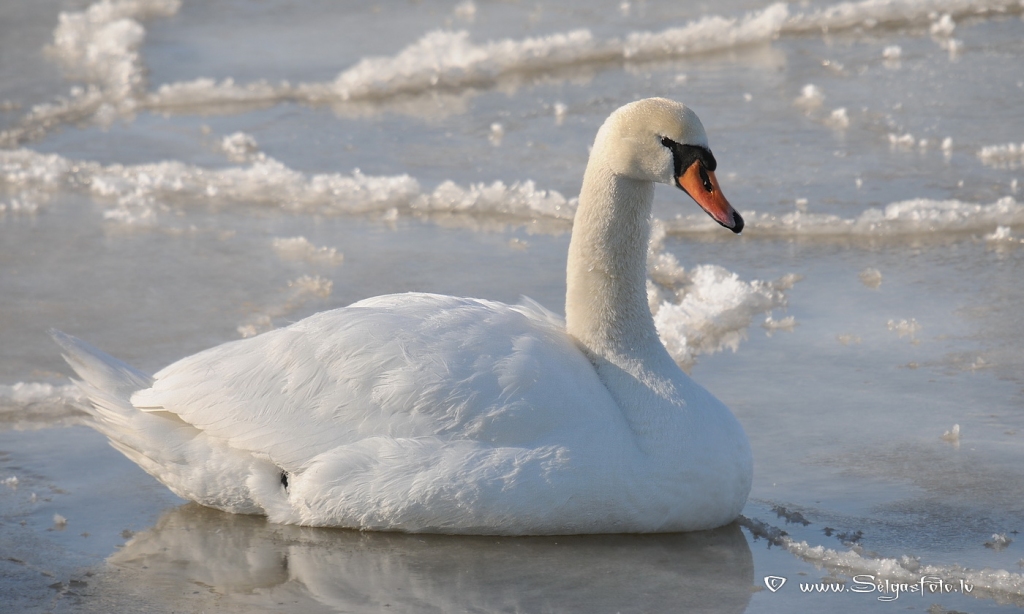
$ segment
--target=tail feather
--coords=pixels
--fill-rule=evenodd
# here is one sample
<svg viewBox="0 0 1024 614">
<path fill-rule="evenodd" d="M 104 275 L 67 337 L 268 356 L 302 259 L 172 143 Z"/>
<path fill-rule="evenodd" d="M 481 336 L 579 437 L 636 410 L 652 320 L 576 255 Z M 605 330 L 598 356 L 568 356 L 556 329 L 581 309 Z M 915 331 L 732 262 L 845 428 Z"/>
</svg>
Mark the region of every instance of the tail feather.
<svg viewBox="0 0 1024 614">
<path fill-rule="evenodd" d="M 106 391 L 114 395 L 127 397 L 137 390 L 150 387 L 154 381 L 151 376 L 139 370 L 79 339 L 55 329 L 51 329 L 50 333 L 54 340 L 62 349 L 62 355 L 83 381 L 93 388 Z"/>
<path fill-rule="evenodd" d="M 91 426 L 109 438 L 111 445 L 182 497 L 227 511 L 242 513 L 265 513 L 263 507 L 255 501 L 246 482 L 253 473 L 280 480 L 280 469 L 268 462 L 254 460 L 250 455 L 233 449 L 227 443 L 215 441 L 174 414 L 166 411 L 143 411 L 131 404 L 131 397 L 137 391 L 151 387 L 154 381 L 151 376 L 74 337 L 52 329 L 50 334 L 61 348 L 64 357 L 80 379 L 74 380 L 89 400 L 82 407 L 95 418 Z M 279 489 L 278 498 L 288 494 Z"/>
<path fill-rule="evenodd" d="M 135 391 L 150 387 L 154 381 L 152 377 L 109 355 L 81 340 L 53 328 L 49 333 L 61 348 L 64 358 L 74 370 L 80 379 L 74 381 L 91 402 L 83 408 L 101 421 L 100 429 L 110 437 L 110 427 L 125 427 L 137 411 L 130 402 L 130 397 Z"/>
</svg>

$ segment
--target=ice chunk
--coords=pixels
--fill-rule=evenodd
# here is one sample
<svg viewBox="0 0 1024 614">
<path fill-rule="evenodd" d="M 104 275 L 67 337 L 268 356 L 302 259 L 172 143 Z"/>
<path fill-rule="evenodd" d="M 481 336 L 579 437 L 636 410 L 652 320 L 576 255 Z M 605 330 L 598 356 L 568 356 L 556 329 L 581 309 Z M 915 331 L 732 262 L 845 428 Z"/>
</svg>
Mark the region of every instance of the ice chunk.
<svg viewBox="0 0 1024 614">
<path fill-rule="evenodd" d="M 945 431 L 941 437 L 942 440 L 953 444 L 958 445 L 960 437 L 960 425 L 955 423 L 950 430 Z"/>
<path fill-rule="evenodd" d="M 946 38 L 941 41 L 940 46 L 944 49 L 948 51 L 950 59 L 953 59 L 963 49 L 963 41 L 953 38 Z"/>
<path fill-rule="evenodd" d="M 801 90 L 800 96 L 796 98 L 794 102 L 796 105 L 808 110 L 816 108 L 822 104 L 824 96 L 819 87 L 813 84 L 805 84 Z"/>
<path fill-rule="evenodd" d="M 72 88 L 70 96 L 34 106 L 16 127 L 0 133 L 0 145 L 12 147 L 28 140 L 38 138 L 54 127 L 63 124 L 95 118 L 108 122 L 119 114 L 133 112 L 145 88 L 145 68 L 139 51 L 145 36 L 145 30 L 138 20 L 175 14 L 181 6 L 180 0 L 101 0 L 80 11 L 61 12 L 48 52 L 59 60 L 72 75 L 87 82 L 88 86 Z"/>
<path fill-rule="evenodd" d="M 760 11 L 752 12 L 739 19 L 716 16 L 708 16 L 677 28 L 671 28 L 658 33 L 644 32 L 633 33 L 628 36 L 623 46 L 622 55 L 630 59 L 656 59 L 710 51 L 769 41 L 777 37 L 789 14 L 787 6 L 782 3 L 775 3 Z"/>
<path fill-rule="evenodd" d="M 1017 168 L 1024 164 L 1024 142 L 1019 144 L 1013 143 L 998 145 L 985 146 L 980 149 L 977 154 L 983 164 L 998 168 Z"/>
<path fill-rule="evenodd" d="M 779 320 L 775 320 L 771 315 L 767 315 L 762 325 L 762 328 L 766 329 L 766 335 L 771 337 L 775 331 L 780 331 L 792 332 L 797 324 L 794 316 L 788 316 Z"/>
<path fill-rule="evenodd" d="M 904 149 L 910 149 L 915 145 L 916 141 L 915 137 L 911 134 L 907 133 L 901 135 L 893 133 L 888 133 L 888 139 L 890 144 L 893 148 Z"/>
<path fill-rule="evenodd" d="M 493 146 L 500 146 L 505 133 L 504 128 L 501 123 L 492 123 L 490 127 L 490 133 L 489 131 L 488 139 Z"/>
<path fill-rule="evenodd" d="M 829 125 L 835 128 L 844 129 L 848 127 L 850 123 L 846 108 L 844 107 L 840 107 L 833 110 L 826 122 Z"/>
<path fill-rule="evenodd" d="M 956 26 L 955 22 L 949 13 L 944 14 L 937 20 L 932 23 L 929 29 L 930 33 L 934 36 L 948 37 L 952 34 Z"/>
<path fill-rule="evenodd" d="M 0 385 L 0 431 L 10 428 L 21 430 L 77 423 L 83 418 L 83 414 L 75 406 L 85 398 L 75 384 L 56 385 L 40 382 L 19 382 L 12 385 Z"/>
<path fill-rule="evenodd" d="M 344 261 L 344 256 L 338 252 L 336 248 L 322 247 L 316 247 L 306 238 L 302 236 L 287 238 L 275 238 L 272 242 L 273 250 L 282 258 L 288 260 L 302 260 L 310 263 L 334 266 L 340 265 Z"/>
<path fill-rule="evenodd" d="M 143 106 L 153 109 L 172 110 L 185 108 L 220 105 L 277 102 L 296 98 L 295 89 L 287 83 L 272 84 L 265 80 L 260 80 L 242 85 L 236 84 L 233 78 L 226 78 L 218 82 L 212 78 L 201 77 L 193 80 L 160 85 L 155 91 L 148 93 L 145 97 Z"/>
<path fill-rule="evenodd" d="M 786 276 L 775 282 L 754 281 L 746 282 L 724 268 L 712 265 L 701 265 L 688 271 L 681 266 L 676 257 L 664 249 L 665 229 L 659 221 L 653 225 L 648 255 L 648 301 L 661 340 L 678 364 L 686 368 L 692 367 L 697 355 L 713 353 L 727 349 L 736 350 L 754 316 L 785 305 L 785 292 L 798 280 L 798 276 Z"/>
<path fill-rule="evenodd" d="M 107 100 L 117 105 L 125 105 L 139 92 L 144 83 L 144 69 L 139 52 L 146 31 L 137 20 L 152 17 L 173 15 L 180 9 L 180 0 L 102 0 L 91 5 L 83 11 L 61 12 L 49 51 L 63 62 L 67 68 L 78 76 L 100 86 Z"/>
<path fill-rule="evenodd" d="M 568 109 L 567 105 L 560 102 L 556 102 L 553 106 L 556 122 L 557 125 L 563 125 Z"/>
<path fill-rule="evenodd" d="M 237 132 L 223 138 L 221 142 L 221 148 L 227 156 L 229 160 L 240 163 L 252 161 L 260 158 L 260 153 L 258 144 L 255 138 L 251 135 L 241 132 Z"/>
<path fill-rule="evenodd" d="M 304 275 L 287 283 L 287 289 L 282 298 L 275 303 L 253 314 L 237 327 L 238 333 L 243 337 L 249 337 L 271 330 L 275 327 L 274 319 L 286 316 L 294 312 L 311 300 L 329 297 L 333 289 L 333 282 L 318 275 Z"/>
<path fill-rule="evenodd" d="M 999 551 L 1003 550 L 1013 542 L 1013 539 L 1009 537 L 1004 533 L 1000 534 L 993 534 L 990 540 L 989 540 L 984 543 L 984 547 Z"/>
<path fill-rule="evenodd" d="M 1001 12 L 1016 9 L 1019 0 L 990 0 L 980 3 L 969 0 L 862 0 L 858 2 L 842 2 L 805 13 L 794 13 L 782 27 L 781 33 L 799 33 L 813 31 L 835 31 L 856 28 L 871 28 L 881 24 L 892 25 L 931 24 L 938 13 L 948 14 L 951 19 L 961 15 L 972 15 L 981 12 Z"/>
<path fill-rule="evenodd" d="M 688 279 L 677 286 L 656 288 L 658 297 L 665 297 L 655 305 L 654 318 L 659 335 L 669 352 L 678 363 L 686 367 L 692 366 L 697 355 L 713 353 L 727 349 L 736 350 L 755 314 L 764 313 L 785 303 L 784 294 L 770 283 L 761 281 L 744 282 L 736 274 L 716 265 L 702 265 L 695 268 L 687 275 Z"/>
<path fill-rule="evenodd" d="M 896 320 L 891 319 L 888 321 L 887 326 L 888 330 L 896 332 L 899 338 L 910 337 L 912 341 L 916 333 L 921 329 L 921 325 L 913 318 L 908 319 Z"/>
<path fill-rule="evenodd" d="M 870 288 L 877 289 L 882 283 L 882 273 L 877 269 L 868 267 L 861 271 L 858 276 L 862 284 Z"/>
<path fill-rule="evenodd" d="M 475 20 L 477 9 L 476 4 L 471 0 L 465 0 L 454 7 L 453 12 L 456 17 L 467 22 L 471 22 Z"/>
<path fill-rule="evenodd" d="M 1007 226 L 999 226 L 991 233 L 984 236 L 985 240 L 992 242 L 1017 242 L 1018 240 L 1011 235 L 1011 228 Z"/>
<path fill-rule="evenodd" d="M 902 50 L 900 46 L 896 45 L 892 45 L 884 48 L 882 53 L 882 57 L 886 60 L 892 61 L 899 60 L 902 55 Z"/>
</svg>

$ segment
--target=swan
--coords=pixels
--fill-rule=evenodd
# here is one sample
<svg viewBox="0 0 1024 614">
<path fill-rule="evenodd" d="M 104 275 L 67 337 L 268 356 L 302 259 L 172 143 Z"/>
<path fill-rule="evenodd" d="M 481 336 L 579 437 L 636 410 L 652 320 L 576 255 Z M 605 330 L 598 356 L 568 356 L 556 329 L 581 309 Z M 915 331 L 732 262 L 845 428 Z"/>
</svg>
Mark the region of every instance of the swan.
<svg viewBox="0 0 1024 614">
<path fill-rule="evenodd" d="M 518 305 L 421 293 L 395 294 L 366 299 L 251 338 L 228 342 L 180 360 L 150 376 L 60 331 L 50 331 L 79 379 L 94 426 L 120 451 L 181 497 L 228 512 L 265 515 L 274 523 L 412 532 L 516 535 L 693 531 L 715 528 L 735 520 L 744 505 L 752 482 L 752 455 L 746 434 L 728 408 L 679 369 L 658 338 L 646 296 L 646 255 L 655 182 L 679 186 L 721 225 L 739 234 L 744 223 L 721 193 L 705 131 L 695 112 L 678 102 L 652 97 L 614 110 L 598 131 L 585 173 L 569 247 L 565 320 L 526 299 Z"/>
</svg>

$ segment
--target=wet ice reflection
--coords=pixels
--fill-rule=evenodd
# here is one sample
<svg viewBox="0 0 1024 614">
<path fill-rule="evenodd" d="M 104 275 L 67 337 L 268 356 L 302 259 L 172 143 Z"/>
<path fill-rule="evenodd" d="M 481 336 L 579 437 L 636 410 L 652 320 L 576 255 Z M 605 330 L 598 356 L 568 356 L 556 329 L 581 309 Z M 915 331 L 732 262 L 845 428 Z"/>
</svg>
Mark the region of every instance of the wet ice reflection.
<svg viewBox="0 0 1024 614">
<path fill-rule="evenodd" d="M 218 605 L 286 603 L 297 611 L 317 604 L 336 611 L 414 611 L 418 612 L 493 611 L 538 612 L 570 608 L 583 612 L 650 612 L 691 611 L 744 612 L 750 599 L 754 583 L 752 554 L 739 527 L 735 524 L 713 531 L 682 534 L 540 537 L 464 537 L 362 532 L 274 525 L 259 517 L 231 515 L 190 504 L 168 510 L 152 528 L 137 534 L 107 561 L 113 567 L 101 576 L 101 582 L 116 585 L 96 591 L 119 595 L 131 590 L 132 575 L 145 573 L 147 591 L 174 591 L 183 586 L 203 587 L 193 598 L 201 601 L 218 596 Z"/>
</svg>

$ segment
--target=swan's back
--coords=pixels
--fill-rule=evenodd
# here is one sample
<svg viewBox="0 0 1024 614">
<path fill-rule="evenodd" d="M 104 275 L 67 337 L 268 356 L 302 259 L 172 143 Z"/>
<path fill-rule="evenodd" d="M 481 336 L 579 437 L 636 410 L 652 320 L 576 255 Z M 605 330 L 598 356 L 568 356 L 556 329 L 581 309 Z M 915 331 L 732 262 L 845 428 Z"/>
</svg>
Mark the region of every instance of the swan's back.
<svg viewBox="0 0 1024 614">
<path fill-rule="evenodd" d="M 227 343 L 180 360 L 155 374 L 153 385 L 132 395 L 131 404 L 143 410 L 164 410 L 233 447 L 268 455 L 286 471 L 298 472 L 319 453 L 369 437 L 468 439 L 496 446 L 528 446 L 581 429 L 610 428 L 624 424 L 620 413 L 588 362 L 569 337 L 535 309 L 489 301 L 424 294 L 405 294 L 371 298 L 341 309 L 324 312 L 250 340 Z"/>
</svg>

